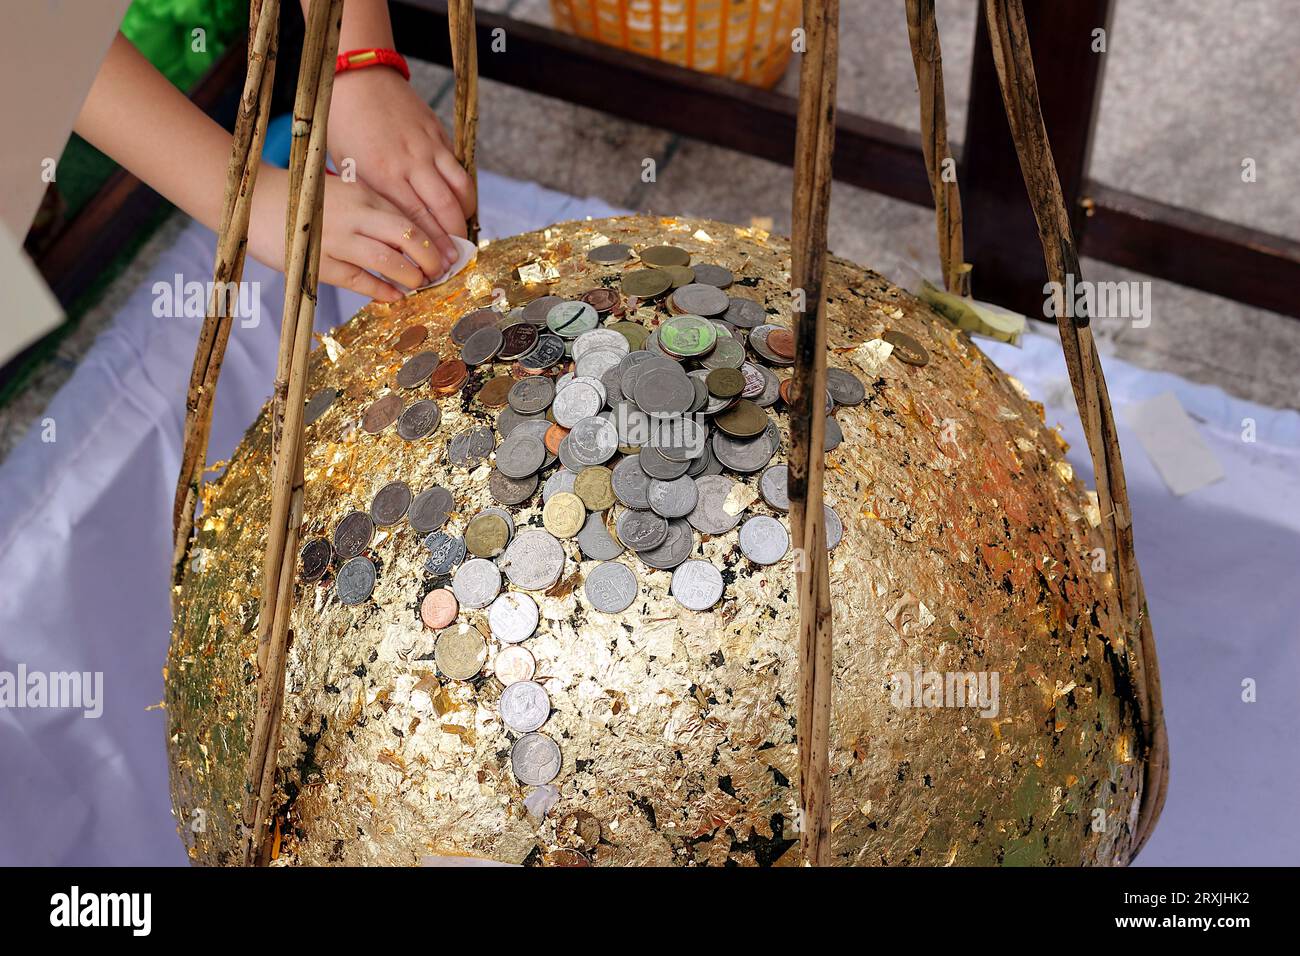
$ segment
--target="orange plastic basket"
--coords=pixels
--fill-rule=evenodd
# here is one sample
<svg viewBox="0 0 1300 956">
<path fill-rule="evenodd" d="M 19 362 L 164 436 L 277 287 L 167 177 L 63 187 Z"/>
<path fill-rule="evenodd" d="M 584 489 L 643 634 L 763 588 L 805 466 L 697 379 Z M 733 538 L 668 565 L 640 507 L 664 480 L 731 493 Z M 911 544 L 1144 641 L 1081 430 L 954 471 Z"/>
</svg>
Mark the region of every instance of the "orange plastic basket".
<svg viewBox="0 0 1300 956">
<path fill-rule="evenodd" d="M 792 55 L 792 32 L 799 22 L 799 0 L 550 0 L 557 28 L 624 50 L 711 74 L 721 75 L 753 85 L 771 88 L 782 76 Z"/>
</svg>

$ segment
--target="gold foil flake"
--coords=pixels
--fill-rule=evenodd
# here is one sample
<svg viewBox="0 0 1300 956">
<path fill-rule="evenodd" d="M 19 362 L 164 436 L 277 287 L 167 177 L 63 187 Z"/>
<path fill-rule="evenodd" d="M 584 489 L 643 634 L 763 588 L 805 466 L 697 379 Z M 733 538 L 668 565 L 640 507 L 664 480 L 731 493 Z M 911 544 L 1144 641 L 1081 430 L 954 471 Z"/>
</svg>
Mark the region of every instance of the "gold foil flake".
<svg viewBox="0 0 1300 956">
<path fill-rule="evenodd" d="M 346 354 L 346 351 L 340 343 L 329 334 L 313 334 L 317 340 L 324 348 L 326 356 L 331 364 L 337 364 L 342 357 Z"/>
<path fill-rule="evenodd" d="M 1074 478 L 1074 471 L 1072 465 L 1068 462 L 1064 460 L 1057 460 L 1054 464 L 1055 470 L 1062 481 L 1068 484 L 1072 483 Z"/>
<path fill-rule="evenodd" d="M 1086 495 L 1087 503 L 1084 505 L 1083 512 L 1090 526 L 1096 529 L 1101 524 L 1101 517 L 1098 497 L 1095 490 L 1087 490 Z"/>
<path fill-rule="evenodd" d="M 560 279 L 560 272 L 553 262 L 544 259 L 531 262 L 518 268 L 519 281 L 529 284 L 553 283 Z"/>
</svg>

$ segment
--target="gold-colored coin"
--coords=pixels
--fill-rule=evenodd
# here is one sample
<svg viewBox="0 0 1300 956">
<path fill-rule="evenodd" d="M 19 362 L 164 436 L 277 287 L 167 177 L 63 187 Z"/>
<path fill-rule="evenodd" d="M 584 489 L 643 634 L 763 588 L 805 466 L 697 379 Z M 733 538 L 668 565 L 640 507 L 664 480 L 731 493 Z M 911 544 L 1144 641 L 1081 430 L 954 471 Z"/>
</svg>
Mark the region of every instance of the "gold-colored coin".
<svg viewBox="0 0 1300 956">
<path fill-rule="evenodd" d="M 560 492 L 552 496 L 543 509 L 543 522 L 547 531 L 557 538 L 564 539 L 570 538 L 577 534 L 585 522 L 586 514 L 582 499 L 575 494 L 567 492 Z"/>
<path fill-rule="evenodd" d="M 467 525 L 464 536 L 466 548 L 473 555 L 483 558 L 494 558 L 503 552 L 509 540 L 510 530 L 504 518 L 497 514 L 488 513 L 475 516 Z"/>
<path fill-rule="evenodd" d="M 680 248 L 666 245 L 647 247 L 639 253 L 640 260 L 648 264 L 658 266 L 687 266 L 690 262 L 690 255 L 687 251 Z"/>
<path fill-rule="evenodd" d="M 920 367 L 929 363 L 929 352 L 918 340 L 903 332 L 891 329 L 882 334 L 881 339 L 893 346 L 893 355 L 906 364 Z"/>
<path fill-rule="evenodd" d="M 716 427 L 726 434 L 738 438 L 754 437 L 763 432 L 768 423 L 768 417 L 764 409 L 751 401 L 742 399 L 729 409 L 715 416 L 714 421 Z"/>
<path fill-rule="evenodd" d="M 649 329 L 637 322 L 623 320 L 612 324 L 607 327 L 620 333 L 628 342 L 631 351 L 641 350 L 650 333 Z"/>
<path fill-rule="evenodd" d="M 452 680 L 469 680 L 479 673 L 487 659 L 487 643 L 480 631 L 470 625 L 459 628 L 449 628 L 441 632 L 436 639 L 434 651 L 435 663 L 442 674 Z"/>
<path fill-rule="evenodd" d="M 671 280 L 671 288 L 676 289 L 694 282 L 695 278 L 694 270 L 687 266 L 664 266 L 660 269 L 668 274 Z"/>
<path fill-rule="evenodd" d="M 603 511 L 613 506 L 615 497 L 612 487 L 612 473 L 609 468 L 602 466 L 592 466 L 583 469 L 574 479 L 574 491 L 588 511 Z"/>
<path fill-rule="evenodd" d="M 622 289 L 625 295 L 634 296 L 639 299 L 651 299 L 662 295 L 671 288 L 672 282 L 671 277 L 664 271 L 660 269 L 640 269 L 625 273 L 622 280 Z"/>
</svg>

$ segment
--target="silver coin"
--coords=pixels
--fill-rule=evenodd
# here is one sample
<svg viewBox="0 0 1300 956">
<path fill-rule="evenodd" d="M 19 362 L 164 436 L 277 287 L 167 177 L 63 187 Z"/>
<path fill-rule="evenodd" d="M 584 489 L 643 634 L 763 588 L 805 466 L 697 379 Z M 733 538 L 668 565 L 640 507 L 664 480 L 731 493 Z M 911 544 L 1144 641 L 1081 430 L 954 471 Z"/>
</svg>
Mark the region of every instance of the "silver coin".
<svg viewBox="0 0 1300 956">
<path fill-rule="evenodd" d="M 507 401 L 511 409 L 523 415 L 533 414 L 545 411 L 550 405 L 554 397 L 554 385 L 550 378 L 543 376 L 526 376 L 515 383 L 510 389 L 507 395 Z"/>
<path fill-rule="evenodd" d="M 756 365 L 764 379 L 764 387 L 762 393 L 751 399 L 757 406 L 765 408 L 770 407 L 776 403 L 780 396 L 780 380 L 770 369 Z"/>
<path fill-rule="evenodd" d="M 705 453 L 698 458 L 691 461 L 687 474 L 692 478 L 698 478 L 705 475 L 712 475 L 721 474 L 722 466 L 713 453 L 711 445 L 706 444 Z"/>
<path fill-rule="evenodd" d="M 587 351 L 581 358 L 575 360 L 575 371 L 578 376 L 595 378 L 603 381 L 604 374 L 611 369 L 617 369 L 623 354 L 607 348 L 596 348 Z"/>
<path fill-rule="evenodd" d="M 303 423 L 304 427 L 311 425 L 324 415 L 339 394 L 337 390 L 330 388 L 325 388 L 314 393 L 305 403 L 303 415 Z"/>
<path fill-rule="evenodd" d="M 512 408 L 506 407 L 499 412 L 496 421 L 496 430 L 503 439 L 507 437 L 522 424 L 529 421 L 545 421 L 549 427 L 549 422 L 546 418 L 546 411 L 529 414 L 521 414 Z"/>
<path fill-rule="evenodd" d="M 648 497 L 650 478 L 641 467 L 638 455 L 631 455 L 621 459 L 612 469 L 611 484 L 616 498 L 625 506 L 635 509 L 646 510 L 650 508 Z"/>
<path fill-rule="evenodd" d="M 544 529 L 532 528 L 523 531 L 514 539 L 499 560 L 501 569 L 512 584 L 524 590 L 535 591 L 548 589 L 559 579 L 564 567 L 564 551 L 559 541 Z"/>
<path fill-rule="evenodd" d="M 576 473 L 581 472 L 586 466 L 572 455 L 571 448 L 569 441 L 569 436 L 565 434 L 558 446 L 558 455 L 563 467 Z"/>
<path fill-rule="evenodd" d="M 685 417 L 676 417 L 669 419 L 652 419 L 651 439 L 648 444 L 670 462 L 678 462 L 694 460 L 702 455 L 707 445 L 708 428 L 695 418 Z"/>
<path fill-rule="evenodd" d="M 592 248 L 586 254 L 587 260 L 594 263 L 603 264 L 616 264 L 627 260 L 631 254 L 630 246 L 620 243 L 611 243 Z"/>
<path fill-rule="evenodd" d="M 544 504 L 548 502 L 556 493 L 563 492 L 573 493 L 577 474 L 562 466 L 554 472 L 546 481 L 543 487 L 542 498 Z"/>
<path fill-rule="evenodd" d="M 721 571 L 711 563 L 703 560 L 689 560 L 680 565 L 673 573 L 670 592 L 682 606 L 690 610 L 701 611 L 711 608 L 716 604 L 723 594 L 724 586 Z"/>
<path fill-rule="evenodd" d="M 534 474 L 521 479 L 511 479 L 497 469 L 493 469 L 489 476 L 489 491 L 493 498 L 500 504 L 510 506 L 517 506 L 528 500 L 537 489 L 538 477 Z"/>
<path fill-rule="evenodd" d="M 686 475 L 669 481 L 653 479 L 649 483 L 648 498 L 651 510 L 665 518 L 681 518 L 691 513 L 696 506 L 698 498 L 695 480 Z"/>
<path fill-rule="evenodd" d="M 638 592 L 638 585 L 635 573 L 623 563 L 607 561 L 596 567 L 588 574 L 584 583 L 584 591 L 588 600 L 596 610 L 606 613 L 618 613 L 627 609 L 634 601 Z"/>
<path fill-rule="evenodd" d="M 714 264 L 701 263 L 692 265 L 696 282 L 720 289 L 724 289 L 730 286 L 734 281 L 734 276 L 732 272 L 724 267 Z"/>
<path fill-rule="evenodd" d="M 671 295 L 671 303 L 676 312 L 706 317 L 720 315 L 729 309 L 729 299 L 725 292 L 713 285 L 696 282 L 678 287 Z"/>
<path fill-rule="evenodd" d="M 503 318 L 500 313 L 489 307 L 474 310 L 462 316 L 451 328 L 449 337 L 454 344 L 462 346 L 475 331 L 485 327 L 497 327 Z"/>
<path fill-rule="evenodd" d="M 621 542 L 627 547 L 637 551 L 652 549 L 663 543 L 668 534 L 668 521 L 662 517 L 651 512 L 629 509 L 623 511 L 619 516 L 616 523 L 616 531 Z"/>
<path fill-rule="evenodd" d="M 546 323 L 549 329 L 557 335 L 568 339 L 572 339 L 583 333 L 596 328 L 599 324 L 599 315 L 593 307 L 586 302 L 576 301 L 564 301 L 552 307 L 548 313 Z"/>
<path fill-rule="evenodd" d="M 545 334 L 539 336 L 537 343 L 527 352 L 518 359 L 519 363 L 523 368 L 535 371 L 540 371 L 551 368 L 565 357 L 566 351 L 564 340 L 555 335 Z"/>
<path fill-rule="evenodd" d="M 636 377 L 632 395 L 636 405 L 649 414 L 669 415 L 682 414 L 690 410 L 696 398 L 696 389 L 681 368 L 658 366 L 647 368 L 642 364 L 641 370 Z"/>
<path fill-rule="evenodd" d="M 735 339 L 720 336 L 712 352 L 699 362 L 703 367 L 710 370 L 720 368 L 732 368 L 739 369 L 745 364 L 746 354 L 744 346 Z"/>
<path fill-rule="evenodd" d="M 647 445 L 642 447 L 638 453 L 638 459 L 640 467 L 649 477 L 663 481 L 675 479 L 685 474 L 689 469 L 689 460 L 677 461 L 668 460 L 659 450 Z"/>
<path fill-rule="evenodd" d="M 468 366 L 472 367 L 490 362 L 500 351 L 504 342 L 501 330 L 493 326 L 479 329 L 470 335 L 462 347 L 460 359 Z"/>
<path fill-rule="evenodd" d="M 397 434 L 406 441 L 415 441 L 423 438 L 435 431 L 440 423 L 441 414 L 438 404 L 431 400 L 421 400 L 413 403 L 403 411 L 397 422 Z"/>
<path fill-rule="evenodd" d="M 705 534 L 716 535 L 727 533 L 733 529 L 740 520 L 740 514 L 730 514 L 724 509 L 724 505 L 736 484 L 729 478 L 720 475 L 703 477 L 696 480 L 697 502 L 687 519 L 691 526 Z"/>
<path fill-rule="evenodd" d="M 583 333 L 574 340 L 572 348 L 572 358 L 578 363 L 589 351 L 606 349 L 619 353 L 620 361 L 630 353 L 630 346 L 627 339 L 619 332 L 613 329 L 601 327 Z"/>
<path fill-rule="evenodd" d="M 412 528 L 418 532 L 425 533 L 437 530 L 443 525 L 454 506 L 452 495 L 447 489 L 435 486 L 416 496 L 407 510 L 407 519 Z"/>
<path fill-rule="evenodd" d="M 759 492 L 766 503 L 775 510 L 788 513 L 790 505 L 788 491 L 788 466 L 782 463 L 769 466 L 759 478 Z"/>
<path fill-rule="evenodd" d="M 612 409 L 622 402 L 623 396 L 621 385 L 621 373 L 619 367 L 616 366 L 605 371 L 601 377 L 601 383 L 605 390 L 606 396 L 605 406 Z"/>
<path fill-rule="evenodd" d="M 534 326 L 545 326 L 548 313 L 555 306 L 566 301 L 562 296 L 547 295 L 529 302 L 523 309 L 522 318 Z"/>
<path fill-rule="evenodd" d="M 527 734 L 516 741 L 511 750 L 511 764 L 514 775 L 523 784 L 533 786 L 544 786 L 556 778 L 562 766 L 562 758 L 559 746 L 549 736 L 535 732 Z"/>
<path fill-rule="evenodd" d="M 826 373 L 827 381 L 827 387 L 836 404 L 847 406 L 855 406 L 861 404 L 865 398 L 865 387 L 861 380 L 851 373 L 845 370 L 837 368 L 828 368 Z"/>
<path fill-rule="evenodd" d="M 728 307 L 722 318 L 727 322 L 740 328 L 751 329 L 761 325 L 767 321 L 767 313 L 763 304 L 754 300 L 745 298 L 731 296 L 728 300 Z"/>
<path fill-rule="evenodd" d="M 574 424 L 566 437 L 569 452 L 574 460 L 586 466 L 602 465 L 613 457 L 619 446 L 617 429 L 610 420 L 593 416 L 581 420 Z"/>
<path fill-rule="evenodd" d="M 455 435 L 447 445 L 447 456 L 451 464 L 468 468 L 476 467 L 495 449 L 495 437 L 491 428 L 484 426 L 479 426 Z"/>
<path fill-rule="evenodd" d="M 515 591 L 509 591 L 501 594 L 493 601 L 488 610 L 488 622 L 492 635 L 503 643 L 512 644 L 521 642 L 532 636 L 539 624 L 539 610 L 535 601 L 528 595 Z"/>
<path fill-rule="evenodd" d="M 401 481 L 394 481 L 385 485 L 375 494 L 370 507 L 370 515 L 376 525 L 383 527 L 394 525 L 404 517 L 412 499 L 412 494 L 408 485 Z"/>
<path fill-rule="evenodd" d="M 711 447 L 719 462 L 728 469 L 743 474 L 749 474 L 759 471 L 769 464 L 780 447 L 780 431 L 774 422 L 769 422 L 763 433 L 752 439 L 737 439 L 718 431 L 714 432 Z"/>
<path fill-rule="evenodd" d="M 620 448 L 638 448 L 648 443 L 652 430 L 652 419 L 630 401 L 624 400 L 619 403 L 614 410 L 614 422 L 618 431 Z"/>
<path fill-rule="evenodd" d="M 532 654 L 524 647 L 517 645 L 510 645 L 501 649 L 493 658 L 493 673 L 505 687 L 520 681 L 531 680 L 535 673 L 536 664 Z"/>
<path fill-rule="evenodd" d="M 442 532 L 432 532 L 424 539 L 423 546 L 431 553 L 425 564 L 426 570 L 435 575 L 448 574 L 466 558 L 467 550 L 463 538 Z"/>
<path fill-rule="evenodd" d="M 742 553 L 755 564 L 764 565 L 775 564 L 783 558 L 789 549 L 789 535 L 779 520 L 770 516 L 759 515 L 749 518 L 740 528 L 738 536 Z"/>
<path fill-rule="evenodd" d="M 689 523 L 683 519 L 674 519 L 669 521 L 665 540 L 656 547 L 638 552 L 637 557 L 647 566 L 662 570 L 673 570 L 690 556 L 695 546 L 694 535 Z"/>
<path fill-rule="evenodd" d="M 370 598 L 376 581 L 376 568 L 371 560 L 363 556 L 358 556 L 346 561 L 339 570 L 335 579 L 336 592 L 340 602 L 349 606 L 361 604 Z"/>
<path fill-rule="evenodd" d="M 832 550 L 839 544 L 843 536 L 843 523 L 838 515 L 831 506 L 824 504 L 824 517 L 827 551 Z"/>
<path fill-rule="evenodd" d="M 532 681 L 521 681 L 508 685 L 500 696 L 500 706 L 503 722 L 511 729 L 521 733 L 528 733 L 538 730 L 546 721 L 550 712 L 549 696 L 541 685 Z"/>
<path fill-rule="evenodd" d="M 413 389 L 427 381 L 440 362 L 440 357 L 436 352 L 426 351 L 417 354 L 406 361 L 396 375 L 396 381 L 399 386 L 406 389 Z"/>
<path fill-rule="evenodd" d="M 591 560 L 607 561 L 617 557 L 625 551 L 622 544 L 608 531 L 604 512 L 593 512 L 588 515 L 583 527 L 575 537 L 584 557 Z"/>
<path fill-rule="evenodd" d="M 594 416 L 602 409 L 604 402 L 603 389 L 599 389 L 586 382 L 572 382 L 565 389 L 556 393 L 552 409 L 556 422 L 562 426 L 572 429 L 580 420 Z"/>
<path fill-rule="evenodd" d="M 745 384 L 741 394 L 741 398 L 755 399 L 764 392 L 767 380 L 762 367 L 746 361 L 740 369 L 745 380 Z"/>
<path fill-rule="evenodd" d="M 551 427 L 551 423 L 543 418 L 521 422 L 513 431 L 511 435 L 527 435 L 543 443 L 544 448 L 547 433 Z M 548 468 L 555 463 L 556 457 L 547 450 L 541 468 L 543 470 Z"/>
<path fill-rule="evenodd" d="M 841 444 L 844 438 L 842 430 L 839 424 L 834 417 L 827 415 L 825 421 L 825 427 L 823 447 L 825 452 L 829 452 L 833 450 Z"/>
<path fill-rule="evenodd" d="M 546 449 L 542 441 L 526 433 L 515 431 L 496 449 L 496 466 L 507 478 L 522 479 L 534 474 L 542 467 L 547 455 Z"/>
<path fill-rule="evenodd" d="M 501 571 L 492 561 L 482 558 L 473 558 L 461 565 L 454 576 L 452 590 L 462 608 L 477 609 L 486 607 L 493 602 L 500 592 L 502 583 Z"/>
</svg>

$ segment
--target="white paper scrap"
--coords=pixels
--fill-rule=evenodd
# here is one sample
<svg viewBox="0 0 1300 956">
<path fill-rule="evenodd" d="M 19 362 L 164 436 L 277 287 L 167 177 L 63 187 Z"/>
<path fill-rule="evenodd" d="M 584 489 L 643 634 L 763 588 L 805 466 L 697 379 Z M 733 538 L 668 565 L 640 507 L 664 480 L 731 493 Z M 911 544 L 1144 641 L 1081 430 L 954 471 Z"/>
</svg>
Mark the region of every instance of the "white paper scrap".
<svg viewBox="0 0 1300 956">
<path fill-rule="evenodd" d="M 1153 398 L 1126 406 L 1122 410 L 1123 417 L 1136 434 L 1159 473 L 1173 494 L 1182 496 L 1223 479 L 1224 473 L 1219 462 L 1200 434 L 1174 393 L 1166 392 Z"/>
</svg>

